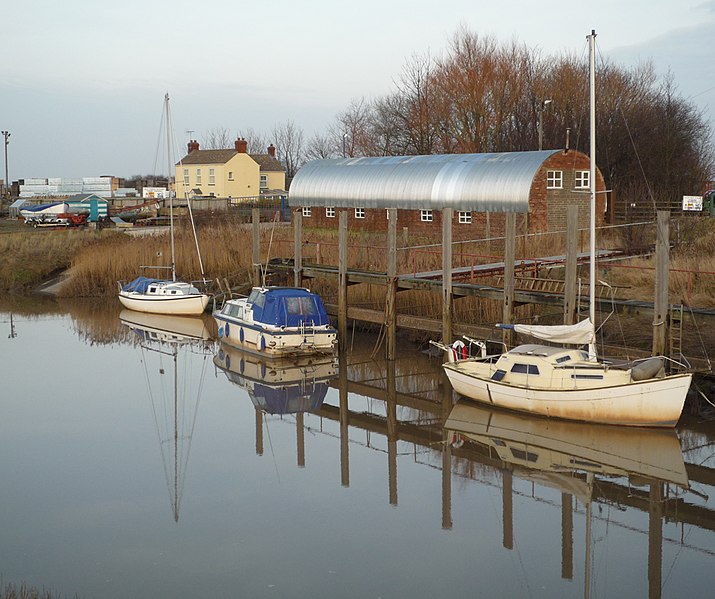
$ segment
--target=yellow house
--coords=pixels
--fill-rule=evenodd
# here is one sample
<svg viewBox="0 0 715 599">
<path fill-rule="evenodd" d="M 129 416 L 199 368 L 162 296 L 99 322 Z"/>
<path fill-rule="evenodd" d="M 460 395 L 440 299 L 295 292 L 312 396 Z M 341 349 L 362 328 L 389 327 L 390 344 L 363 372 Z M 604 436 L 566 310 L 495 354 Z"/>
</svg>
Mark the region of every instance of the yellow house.
<svg viewBox="0 0 715 599">
<path fill-rule="evenodd" d="M 198 141 L 192 140 L 188 143 L 188 153 L 176 166 L 176 179 L 178 195 L 183 195 L 182 189 L 186 189 L 189 194 L 222 198 L 240 198 L 285 193 L 285 168 L 275 157 L 275 148 L 272 143 L 268 148 L 266 154 L 247 154 L 247 143 L 246 139 L 236 139 L 234 149 L 200 150 Z"/>
</svg>

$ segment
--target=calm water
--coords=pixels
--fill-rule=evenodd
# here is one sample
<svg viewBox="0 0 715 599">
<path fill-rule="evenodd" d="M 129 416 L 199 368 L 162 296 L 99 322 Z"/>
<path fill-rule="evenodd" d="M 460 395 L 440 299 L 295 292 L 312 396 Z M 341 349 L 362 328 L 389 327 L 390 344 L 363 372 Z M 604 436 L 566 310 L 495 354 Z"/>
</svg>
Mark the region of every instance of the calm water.
<svg viewBox="0 0 715 599">
<path fill-rule="evenodd" d="M 442 383 L 439 362 L 407 348 L 392 369 L 374 356 L 377 338 L 356 336 L 341 363 L 262 365 L 209 339 L 201 321 L 185 322 L 180 336 L 123 325 L 118 305 L 48 304 L 0 313 L 0 373 L 2 380 L 0 431 L 0 580 L 48 588 L 64 596 L 97 597 L 551 597 L 711 597 L 715 580 L 715 423 L 689 423 L 674 434 L 636 433 L 625 435 L 577 425 L 562 427 L 476 408 L 448 421 L 457 431 L 442 429 L 453 404 Z M 581 441 L 590 448 L 587 456 L 574 449 Z"/>
</svg>

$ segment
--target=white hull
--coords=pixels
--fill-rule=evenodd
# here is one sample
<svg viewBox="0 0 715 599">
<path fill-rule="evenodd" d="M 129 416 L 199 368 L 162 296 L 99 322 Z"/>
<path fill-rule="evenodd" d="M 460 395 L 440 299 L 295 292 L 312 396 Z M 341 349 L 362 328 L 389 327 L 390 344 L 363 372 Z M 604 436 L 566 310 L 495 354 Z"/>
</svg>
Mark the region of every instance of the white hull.
<svg viewBox="0 0 715 599">
<path fill-rule="evenodd" d="M 690 373 L 636 382 L 592 388 L 562 389 L 555 390 L 500 383 L 491 379 L 464 373 L 460 366 L 468 362 L 444 364 L 445 371 L 455 391 L 468 398 L 494 406 L 536 415 L 595 423 L 635 426 L 674 427 L 680 417 L 692 377 Z"/>
<path fill-rule="evenodd" d="M 209 296 L 205 294 L 201 294 L 174 296 L 161 296 L 122 291 L 119 294 L 119 299 L 123 306 L 129 309 L 141 312 L 157 314 L 180 315 L 199 315 L 204 312 L 209 302 Z"/>
</svg>

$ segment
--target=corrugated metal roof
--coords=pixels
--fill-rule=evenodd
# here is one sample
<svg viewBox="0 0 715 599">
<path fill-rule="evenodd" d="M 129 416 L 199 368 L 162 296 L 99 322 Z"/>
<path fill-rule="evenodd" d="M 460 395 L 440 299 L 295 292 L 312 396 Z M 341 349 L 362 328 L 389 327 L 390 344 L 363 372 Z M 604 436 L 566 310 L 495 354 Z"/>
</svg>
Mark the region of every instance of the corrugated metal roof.
<svg viewBox="0 0 715 599">
<path fill-rule="evenodd" d="M 289 194 L 289 206 L 315 206 L 414 209 L 428 209 L 439 210 L 445 208 L 466 211 L 528 212 L 529 194 L 534 177 L 545 160 L 562 150 L 476 154 L 465 154 L 328 159 L 311 161 L 299 170 L 292 182 Z"/>
</svg>

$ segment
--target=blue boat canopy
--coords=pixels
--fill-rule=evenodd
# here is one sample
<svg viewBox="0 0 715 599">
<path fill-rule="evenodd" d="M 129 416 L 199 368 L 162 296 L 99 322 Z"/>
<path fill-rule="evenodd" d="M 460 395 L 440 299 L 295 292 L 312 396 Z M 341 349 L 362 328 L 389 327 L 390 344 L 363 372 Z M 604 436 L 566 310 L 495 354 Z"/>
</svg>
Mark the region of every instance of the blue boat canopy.
<svg viewBox="0 0 715 599">
<path fill-rule="evenodd" d="M 254 406 L 270 414 L 290 414 L 302 412 L 313 412 L 318 410 L 322 405 L 327 393 L 329 385 L 324 380 L 314 382 L 306 382 L 300 385 L 284 386 L 278 386 L 266 385 L 257 383 L 248 393 Z"/>
<path fill-rule="evenodd" d="M 146 293 L 150 284 L 161 282 L 167 282 L 161 279 L 150 278 L 141 276 L 128 283 L 122 287 L 122 291 L 131 292 Z"/>
<path fill-rule="evenodd" d="M 306 289 L 300 288 L 270 287 L 253 289 L 247 301 L 253 305 L 253 317 L 256 321 L 276 326 L 296 327 L 304 323 L 317 326 L 331 324 L 323 303 L 320 297 Z"/>
</svg>

